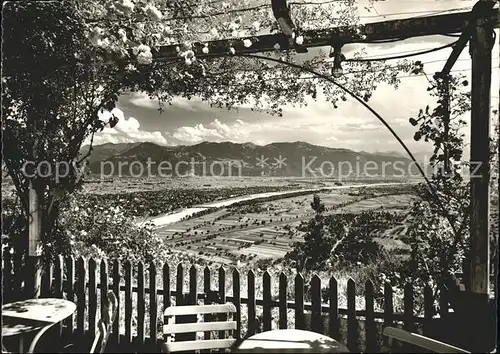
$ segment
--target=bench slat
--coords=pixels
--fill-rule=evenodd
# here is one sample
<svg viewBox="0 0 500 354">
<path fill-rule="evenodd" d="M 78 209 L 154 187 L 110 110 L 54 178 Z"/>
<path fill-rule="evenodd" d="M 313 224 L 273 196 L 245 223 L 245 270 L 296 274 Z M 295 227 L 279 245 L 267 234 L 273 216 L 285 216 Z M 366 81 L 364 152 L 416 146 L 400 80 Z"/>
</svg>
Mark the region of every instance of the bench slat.
<svg viewBox="0 0 500 354">
<path fill-rule="evenodd" d="M 225 322 L 206 322 L 192 323 L 174 324 L 170 324 L 164 325 L 163 330 L 163 334 L 167 335 L 170 334 L 180 333 L 201 332 L 209 331 L 230 330 L 237 330 L 237 325 L 236 321 L 227 321 Z"/>
<path fill-rule="evenodd" d="M 196 306 L 198 305 L 178 306 L 172 306 L 167 308 L 164 312 L 164 316 L 174 316 L 191 315 L 200 314 L 223 313 L 233 313 L 237 311 L 233 303 L 227 303 L 226 304 L 210 305 L 204 305 Z"/>
<path fill-rule="evenodd" d="M 191 341 L 175 342 L 165 343 L 165 347 L 167 352 L 190 351 L 208 349 L 230 348 L 235 342 L 235 339 L 220 339 L 218 340 L 201 340 Z"/>
<path fill-rule="evenodd" d="M 471 353 L 460 348 L 426 337 L 414 333 L 408 332 L 398 328 L 390 327 L 386 327 L 383 332 L 384 335 L 394 339 L 418 346 L 422 348 L 430 350 L 437 353 Z"/>
</svg>

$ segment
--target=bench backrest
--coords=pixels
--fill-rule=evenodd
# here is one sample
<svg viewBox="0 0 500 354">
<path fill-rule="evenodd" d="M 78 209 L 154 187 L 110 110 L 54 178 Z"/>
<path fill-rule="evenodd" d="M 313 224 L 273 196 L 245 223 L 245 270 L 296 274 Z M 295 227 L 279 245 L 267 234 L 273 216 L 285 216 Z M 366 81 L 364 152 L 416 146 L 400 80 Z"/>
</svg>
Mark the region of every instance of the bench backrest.
<svg viewBox="0 0 500 354">
<path fill-rule="evenodd" d="M 237 322 L 232 320 L 232 314 L 236 312 L 236 307 L 230 303 L 225 304 L 174 306 L 168 307 L 164 312 L 164 317 L 168 320 L 163 329 L 165 340 L 163 349 L 167 352 L 189 351 L 230 348 L 236 342 L 235 338 L 221 339 L 197 340 L 176 342 L 172 341 L 172 334 L 217 331 L 229 331 L 232 337 L 232 332 L 237 329 Z M 225 321 L 209 322 L 181 323 L 175 323 L 175 316 L 198 315 L 207 315 L 209 314 L 226 314 L 229 320 Z"/>
<path fill-rule="evenodd" d="M 390 327 L 386 327 L 383 332 L 383 334 L 391 339 L 395 339 L 404 342 L 438 353 L 471 353 L 462 349 L 421 335 L 409 332 L 398 328 Z"/>
</svg>

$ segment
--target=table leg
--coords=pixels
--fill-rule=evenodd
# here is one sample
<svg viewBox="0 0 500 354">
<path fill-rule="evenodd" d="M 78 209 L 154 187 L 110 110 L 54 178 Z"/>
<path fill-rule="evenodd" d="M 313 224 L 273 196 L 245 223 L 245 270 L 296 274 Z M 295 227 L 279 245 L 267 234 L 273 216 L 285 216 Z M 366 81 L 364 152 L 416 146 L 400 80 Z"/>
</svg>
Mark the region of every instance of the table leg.
<svg viewBox="0 0 500 354">
<path fill-rule="evenodd" d="M 21 334 L 19 341 L 19 353 L 23 353 L 24 351 L 24 339 L 22 335 Z"/>
<path fill-rule="evenodd" d="M 31 343 L 28 350 L 28 353 L 33 353 L 36 345 L 38 341 L 45 332 L 55 324 L 56 323 L 53 323 L 49 325 L 44 327 L 36 334 Z"/>
</svg>

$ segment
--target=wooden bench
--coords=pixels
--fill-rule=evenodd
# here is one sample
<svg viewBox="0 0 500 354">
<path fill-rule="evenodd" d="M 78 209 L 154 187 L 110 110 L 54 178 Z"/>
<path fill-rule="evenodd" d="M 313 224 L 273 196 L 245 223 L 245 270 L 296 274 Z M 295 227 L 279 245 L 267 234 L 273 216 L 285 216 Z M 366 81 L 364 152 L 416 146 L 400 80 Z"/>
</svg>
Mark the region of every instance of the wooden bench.
<svg viewBox="0 0 500 354">
<path fill-rule="evenodd" d="M 162 346 L 162 352 L 168 352 L 191 351 L 215 349 L 230 349 L 236 341 L 233 337 L 233 331 L 237 329 L 237 322 L 232 320 L 232 314 L 236 312 L 236 307 L 230 303 L 225 304 L 209 305 L 202 305 L 172 306 L 165 309 L 164 316 L 167 322 L 163 328 L 164 342 Z M 173 335 L 183 333 L 210 332 L 208 331 L 229 331 L 230 338 L 224 339 L 193 340 L 176 342 L 172 340 Z M 229 320 L 209 322 L 181 323 L 175 323 L 175 316 L 203 315 L 214 314 L 218 317 L 222 314 L 226 315 Z"/>
<path fill-rule="evenodd" d="M 386 327 L 383 332 L 385 336 L 389 337 L 390 343 L 389 341 L 390 346 L 393 339 L 413 345 L 433 352 L 440 353 L 469 353 L 471 352 L 462 349 L 439 341 L 417 334 L 406 331 L 398 328 L 390 327 Z"/>
</svg>

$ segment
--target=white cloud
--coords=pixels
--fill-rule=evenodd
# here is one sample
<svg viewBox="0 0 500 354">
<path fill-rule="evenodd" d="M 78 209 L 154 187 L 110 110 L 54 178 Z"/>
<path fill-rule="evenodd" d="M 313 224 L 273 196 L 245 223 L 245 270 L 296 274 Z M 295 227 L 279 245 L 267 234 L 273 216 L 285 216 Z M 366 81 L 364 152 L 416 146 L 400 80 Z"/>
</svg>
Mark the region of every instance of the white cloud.
<svg viewBox="0 0 500 354">
<path fill-rule="evenodd" d="M 148 95 L 144 93 L 134 93 L 129 99 L 130 102 L 135 105 L 140 107 L 149 108 L 154 108 L 158 109 L 159 105 L 157 100 L 150 99 Z"/>
<path fill-rule="evenodd" d="M 224 141 L 243 142 L 247 141 L 250 137 L 252 133 L 258 132 L 262 128 L 257 124 L 248 124 L 239 119 L 232 124 L 228 124 L 221 122 L 218 118 L 206 125 L 206 126 L 200 123 L 193 126 L 184 126 L 176 129 L 172 134 L 173 138 L 181 144 L 195 144 L 204 141 L 215 141 L 220 142 Z"/>
<path fill-rule="evenodd" d="M 95 134 L 94 140 L 94 144 L 98 145 L 106 143 L 119 143 L 142 142 L 152 142 L 161 145 L 167 145 L 167 140 L 163 134 L 159 131 L 149 132 L 141 130 L 139 121 L 133 117 L 125 118 L 123 111 L 115 107 L 111 112 L 106 111 L 99 114 L 99 119 L 107 122 L 113 113 L 119 120 L 116 126 L 113 128 L 106 126 L 104 130 Z M 89 140 L 85 142 L 89 144 Z"/>
</svg>

